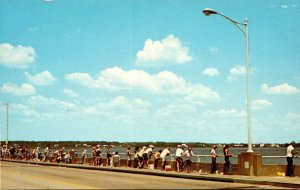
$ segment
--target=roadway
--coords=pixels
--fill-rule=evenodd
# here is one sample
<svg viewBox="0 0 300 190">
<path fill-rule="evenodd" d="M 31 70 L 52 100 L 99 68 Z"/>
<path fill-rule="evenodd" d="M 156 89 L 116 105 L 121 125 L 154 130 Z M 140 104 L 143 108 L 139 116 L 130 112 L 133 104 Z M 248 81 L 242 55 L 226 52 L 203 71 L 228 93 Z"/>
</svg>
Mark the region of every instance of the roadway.
<svg viewBox="0 0 300 190">
<path fill-rule="evenodd" d="M 177 178 L 169 177 L 153 176 L 138 174 L 123 173 L 115 172 L 94 170 L 70 168 L 51 166 L 45 166 L 20 163 L 4 162 L 0 162 L 1 166 L 0 175 L 1 175 L 1 179 L 0 183 L 1 185 L 0 189 L 219 189 L 230 188 L 250 189 L 277 188 L 272 186 L 247 184 L 238 183 L 218 182 L 201 180 Z"/>
</svg>

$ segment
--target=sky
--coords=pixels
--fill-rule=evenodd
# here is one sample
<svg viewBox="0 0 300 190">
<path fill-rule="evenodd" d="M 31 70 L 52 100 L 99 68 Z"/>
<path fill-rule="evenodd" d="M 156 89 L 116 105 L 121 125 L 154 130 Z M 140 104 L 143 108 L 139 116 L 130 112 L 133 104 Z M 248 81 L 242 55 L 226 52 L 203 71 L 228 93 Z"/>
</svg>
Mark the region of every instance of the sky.
<svg viewBox="0 0 300 190">
<path fill-rule="evenodd" d="M 246 49 L 245 36 L 241 30 L 220 15 L 205 16 L 201 11 L 206 8 L 211 8 L 241 23 L 248 19 L 250 59 L 250 93 L 252 132 L 252 143 L 286 143 L 292 141 L 300 142 L 300 16 L 300 5 L 298 0 L 252 0 L 248 1 L 232 0 L 163 0 L 29 0 L 25 1 L 13 0 L 0 0 L 0 120 L 2 141 L 6 139 L 6 104 L 9 103 L 9 140 L 52 141 L 105 141 L 136 142 L 155 141 L 223 143 L 247 143 L 248 139 L 246 101 Z"/>
</svg>

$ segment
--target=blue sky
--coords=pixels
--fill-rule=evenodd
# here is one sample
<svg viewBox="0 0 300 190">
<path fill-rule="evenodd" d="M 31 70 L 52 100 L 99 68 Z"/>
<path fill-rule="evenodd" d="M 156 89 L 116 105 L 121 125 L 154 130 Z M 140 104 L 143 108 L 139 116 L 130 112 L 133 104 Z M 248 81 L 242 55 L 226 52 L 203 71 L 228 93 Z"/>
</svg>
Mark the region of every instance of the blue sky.
<svg viewBox="0 0 300 190">
<path fill-rule="evenodd" d="M 136 0 L 31 0 L 25 1 L 9 0 L 0 0 L 0 97 L 1 105 L 0 110 L 1 138 L 5 141 L 6 113 L 5 103 L 9 101 L 10 111 L 10 121 L 9 138 L 13 140 L 69 140 L 141 141 L 224 142 L 247 143 L 245 56 L 245 39 L 242 32 L 231 23 L 219 15 L 203 16 L 202 9 L 209 7 L 241 22 L 248 17 L 249 23 L 253 143 L 284 143 L 293 140 L 300 142 L 300 50 L 299 1 L 294 0 L 258 0 L 246 1 L 234 0 L 218 1 L 148 0 L 144 1 Z"/>
</svg>

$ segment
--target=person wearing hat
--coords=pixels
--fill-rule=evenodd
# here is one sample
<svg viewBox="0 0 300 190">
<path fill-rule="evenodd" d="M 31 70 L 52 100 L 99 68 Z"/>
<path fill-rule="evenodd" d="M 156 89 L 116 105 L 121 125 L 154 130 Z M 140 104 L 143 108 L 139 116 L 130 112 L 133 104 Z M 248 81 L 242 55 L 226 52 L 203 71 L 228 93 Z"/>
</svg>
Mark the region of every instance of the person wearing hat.
<svg viewBox="0 0 300 190">
<path fill-rule="evenodd" d="M 149 160 L 149 158 L 150 160 L 153 152 L 154 146 L 153 145 L 149 145 L 149 147 L 144 151 L 143 156 L 143 161 L 145 166 L 146 164 L 146 168 L 148 168 Z"/>
<path fill-rule="evenodd" d="M 293 158 L 298 152 L 295 151 L 295 144 L 296 146 L 295 140 L 294 142 L 293 140 L 287 148 L 287 163 L 286 172 L 286 176 L 290 176 L 290 177 L 294 176 L 294 169 L 293 162 Z"/>
<path fill-rule="evenodd" d="M 147 147 L 146 146 L 142 146 L 144 147 L 138 152 L 139 166 L 139 168 L 144 168 L 144 162 L 145 164 L 144 159 L 144 155 L 145 157 L 144 152 L 146 151 Z"/>
<path fill-rule="evenodd" d="M 189 147 L 188 150 L 185 151 L 183 155 L 184 156 L 186 160 L 185 159 L 184 166 L 185 168 L 187 173 L 190 173 L 191 172 L 192 158 L 194 155 L 194 154 L 191 147 Z"/>
</svg>

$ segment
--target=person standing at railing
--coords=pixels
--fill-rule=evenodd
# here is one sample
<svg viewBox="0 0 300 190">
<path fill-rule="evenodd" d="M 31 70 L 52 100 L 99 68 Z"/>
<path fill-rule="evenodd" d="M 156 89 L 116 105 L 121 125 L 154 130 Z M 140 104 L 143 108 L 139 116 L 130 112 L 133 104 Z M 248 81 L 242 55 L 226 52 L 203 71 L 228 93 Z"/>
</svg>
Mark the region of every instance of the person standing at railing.
<svg viewBox="0 0 300 190">
<path fill-rule="evenodd" d="M 120 157 L 118 151 L 117 151 L 112 155 L 111 159 L 111 163 L 110 167 L 120 167 Z"/>
<path fill-rule="evenodd" d="M 41 153 L 40 150 L 40 146 L 37 146 L 36 151 L 36 156 L 35 154 L 36 158 L 35 156 L 35 161 L 40 161 L 39 158 Z"/>
<path fill-rule="evenodd" d="M 212 159 L 211 168 L 211 172 L 209 173 L 213 174 L 216 173 L 217 167 L 217 160 L 216 162 L 217 156 L 218 156 L 216 152 L 217 146 L 215 145 L 214 144 L 211 150 L 211 154 L 210 152 Z"/>
<path fill-rule="evenodd" d="M 296 145 L 295 141 L 292 141 L 288 147 L 287 148 L 287 160 L 286 175 L 287 176 L 293 177 L 294 175 L 293 157 L 299 152 L 296 152 L 295 149 L 295 145 Z"/>
<path fill-rule="evenodd" d="M 181 172 L 183 163 L 183 161 L 182 157 L 184 152 L 182 148 L 182 145 L 177 145 L 176 154 L 175 152 L 176 160 L 176 170 L 178 173 Z"/>
<path fill-rule="evenodd" d="M 162 152 L 160 156 L 161 160 L 162 158 L 162 163 L 161 170 L 165 170 L 166 162 L 166 157 L 170 155 L 170 147 L 166 147 Z"/>
<path fill-rule="evenodd" d="M 112 154 L 111 154 L 109 145 L 106 146 L 106 150 L 107 160 L 106 165 L 109 166 L 111 161 Z"/>
<path fill-rule="evenodd" d="M 85 149 L 82 153 L 81 157 L 82 155 L 82 160 L 81 164 L 83 164 L 86 156 L 87 156 L 87 150 Z"/>
<path fill-rule="evenodd" d="M 192 158 L 194 155 L 194 154 L 191 147 L 189 147 L 188 150 L 185 151 L 183 155 L 184 156 L 186 160 L 185 159 L 184 166 L 185 168 L 187 173 L 190 173 L 191 172 Z"/>
<path fill-rule="evenodd" d="M 127 167 L 130 168 L 131 166 L 131 156 L 130 147 L 128 147 L 126 153 Z"/>
<path fill-rule="evenodd" d="M 143 154 L 143 157 L 144 161 L 143 159 L 144 165 L 146 165 L 146 168 L 148 168 L 149 160 L 150 160 L 153 153 L 154 146 L 153 145 L 149 145 L 149 147 L 147 148 Z"/>
<path fill-rule="evenodd" d="M 133 168 L 137 168 L 138 166 L 139 161 L 138 157 L 139 147 L 136 147 L 134 150 L 134 163 Z"/>
<path fill-rule="evenodd" d="M 44 156 L 42 160 L 44 162 L 48 159 L 50 151 L 50 145 L 47 145 L 47 146 L 44 151 Z"/>
<path fill-rule="evenodd" d="M 160 150 L 154 154 L 154 169 L 157 169 L 158 164 L 160 157 L 160 156 L 162 152 L 162 150 Z"/>
<path fill-rule="evenodd" d="M 97 145 L 97 148 L 95 154 L 96 152 L 96 160 L 94 165 L 98 166 L 102 165 L 102 153 L 100 147 L 100 145 Z"/>
<path fill-rule="evenodd" d="M 225 145 L 224 149 L 223 150 L 224 156 L 225 156 L 224 171 L 223 170 L 224 174 L 230 174 L 228 175 L 232 174 L 232 170 L 230 161 L 230 157 L 234 156 L 232 155 L 234 154 L 229 154 L 229 145 Z"/>
<path fill-rule="evenodd" d="M 139 164 L 139 168 L 144 168 L 144 152 L 145 152 L 147 148 L 148 147 L 144 146 L 143 147 L 138 153 Z"/>
</svg>

